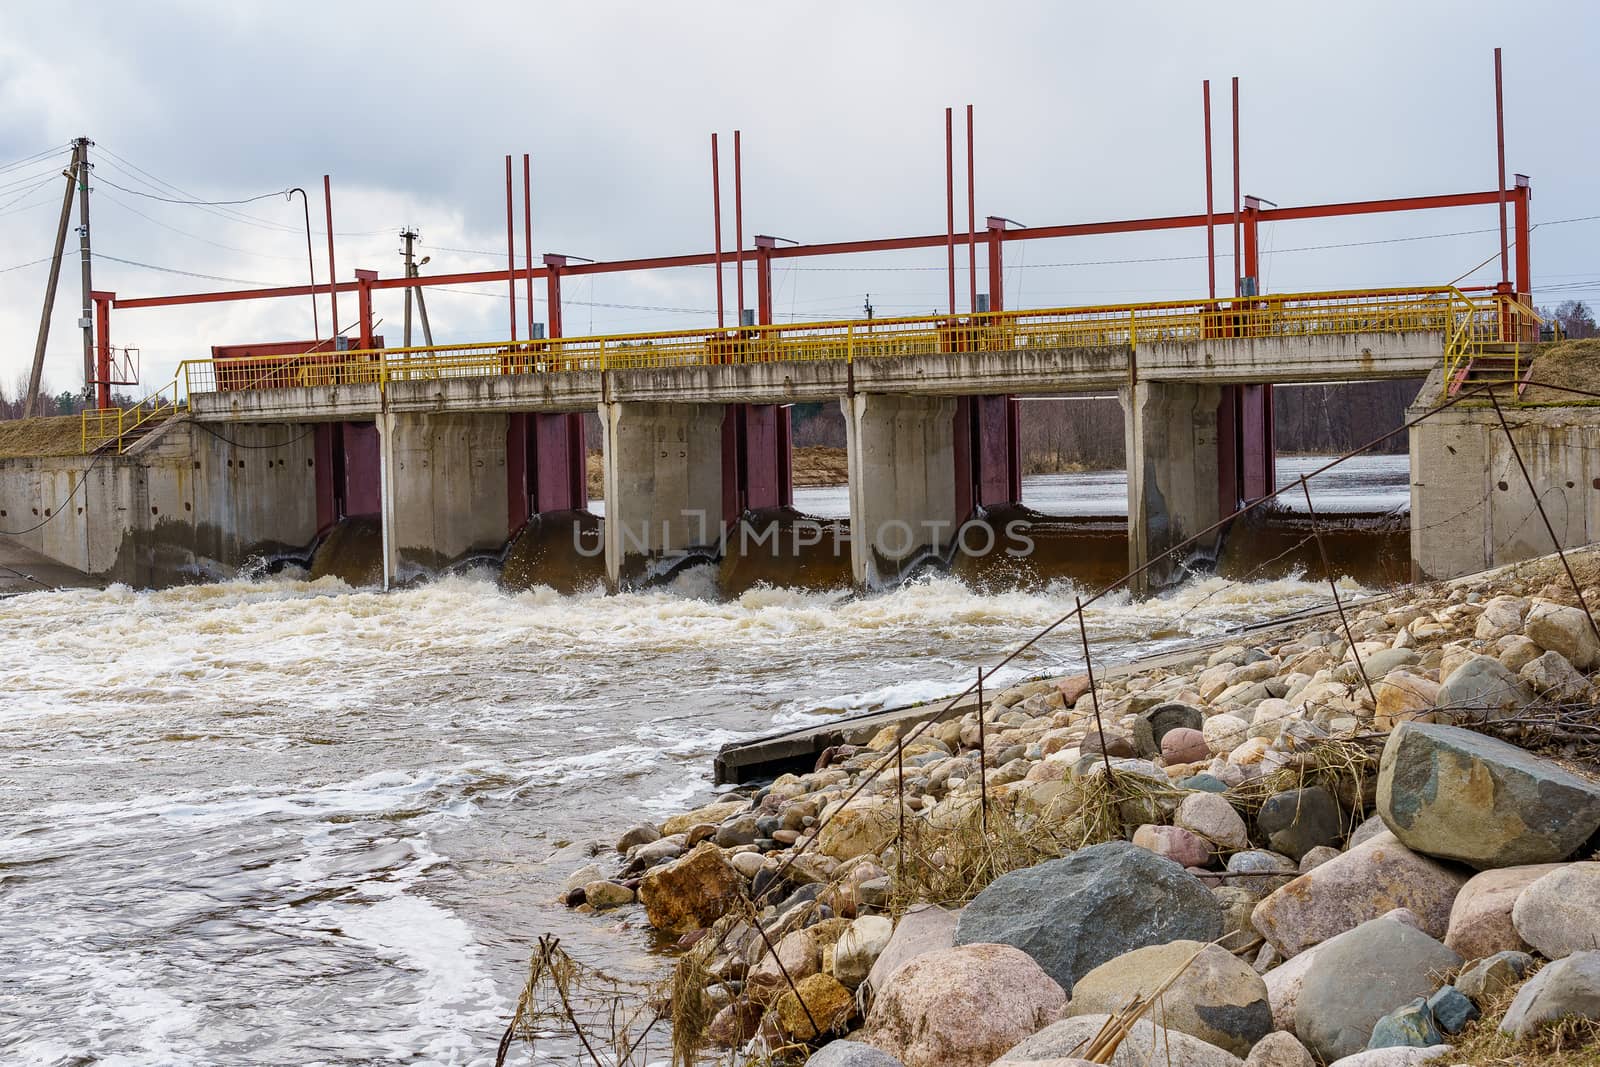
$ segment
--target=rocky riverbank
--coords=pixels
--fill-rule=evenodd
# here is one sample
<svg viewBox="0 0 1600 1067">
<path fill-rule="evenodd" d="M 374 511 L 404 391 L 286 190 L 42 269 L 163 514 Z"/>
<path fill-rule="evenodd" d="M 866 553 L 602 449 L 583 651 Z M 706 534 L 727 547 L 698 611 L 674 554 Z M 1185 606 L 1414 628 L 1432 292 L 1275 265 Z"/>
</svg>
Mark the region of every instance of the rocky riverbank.
<svg viewBox="0 0 1600 1067">
<path fill-rule="evenodd" d="M 1600 722 L 1595 703 L 1600 640 L 1558 561 L 1543 560 L 1469 581 L 1409 590 L 1352 612 L 1349 634 L 1330 616 L 1259 643 L 1222 646 L 1186 666 L 1134 667 L 1092 688 L 1087 675 L 1035 680 L 998 693 L 981 714 L 888 727 L 866 745 L 832 748 L 813 770 L 622 835 L 618 863 L 593 864 L 569 880 L 567 903 L 594 910 L 633 909 L 682 950 L 669 999 L 679 1056 L 722 1048 L 730 1061 L 904 1067 L 1170 1062 L 1203 1067 L 1491 1062 L 1591 1063 L 1590 1022 L 1600 1019 Z M 1600 609 L 1600 554 L 1573 557 L 1588 604 Z M 1504 1059 L 1468 1059 L 1490 1043 Z"/>
</svg>

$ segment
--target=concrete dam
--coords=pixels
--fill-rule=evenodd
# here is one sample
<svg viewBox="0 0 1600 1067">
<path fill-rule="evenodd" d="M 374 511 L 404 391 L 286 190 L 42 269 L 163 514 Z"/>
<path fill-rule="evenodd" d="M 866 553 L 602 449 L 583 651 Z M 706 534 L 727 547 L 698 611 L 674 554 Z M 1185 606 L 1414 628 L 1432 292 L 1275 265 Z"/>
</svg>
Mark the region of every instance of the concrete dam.
<svg viewBox="0 0 1600 1067">
<path fill-rule="evenodd" d="M 1526 485 L 1505 475 L 1514 441 L 1540 493 L 1558 493 L 1562 545 L 1600 539 L 1600 462 L 1592 459 L 1593 408 L 1520 405 L 1515 375 L 1503 382 L 1504 342 L 1505 298 L 1422 289 L 1279 295 L 1257 299 L 583 338 L 447 347 L 235 356 L 184 363 L 165 404 L 84 417 L 82 454 L 0 459 L 0 525 L 14 543 L 83 574 L 143 587 L 230 576 L 255 560 L 299 556 L 334 539 L 366 558 L 364 574 L 386 586 L 474 559 L 498 559 L 526 585 L 603 579 L 612 589 L 638 586 L 690 562 L 724 560 L 734 553 L 786 552 L 821 575 L 865 589 L 881 588 L 924 566 L 953 567 L 960 553 L 1015 551 L 990 520 L 1021 504 L 1016 397 L 1116 392 L 1124 413 L 1128 491 L 1126 569 L 1147 592 L 1183 574 L 1185 558 L 1214 558 L 1231 514 L 1272 493 L 1271 385 L 1426 377 L 1410 430 L 1412 578 L 1447 578 L 1549 550 Z M 845 418 L 849 476 L 849 523 L 809 523 L 793 509 L 788 404 L 837 402 Z M 598 415 L 604 471 L 604 518 L 588 509 L 584 413 Z M 1508 436 L 1478 383 L 1486 382 L 1514 408 Z"/>
</svg>

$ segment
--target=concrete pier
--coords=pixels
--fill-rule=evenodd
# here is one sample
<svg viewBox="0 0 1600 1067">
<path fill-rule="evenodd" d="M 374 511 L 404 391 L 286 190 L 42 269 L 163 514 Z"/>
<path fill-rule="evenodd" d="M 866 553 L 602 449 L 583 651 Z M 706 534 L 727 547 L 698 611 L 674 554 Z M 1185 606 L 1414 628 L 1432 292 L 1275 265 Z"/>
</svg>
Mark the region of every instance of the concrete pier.
<svg viewBox="0 0 1600 1067">
<path fill-rule="evenodd" d="M 1162 381 L 1141 381 L 1118 391 L 1123 406 L 1128 474 L 1129 571 L 1151 566 L 1137 577 L 1133 586 L 1138 593 L 1158 589 L 1181 574 L 1183 559 L 1154 559 L 1219 521 L 1217 418 L 1220 393 L 1219 386 Z M 1193 547 L 1194 554 L 1214 553 L 1218 539 L 1214 534 Z"/>
<path fill-rule="evenodd" d="M 605 505 L 604 537 L 607 580 L 614 587 L 626 586 L 668 571 L 689 558 L 716 559 L 724 519 L 723 476 L 723 405 L 678 403 L 613 403 L 602 404 Z"/>
<path fill-rule="evenodd" d="M 842 401 L 847 423 L 847 460 L 849 469 L 852 573 L 857 586 L 870 589 L 892 581 L 923 558 L 942 555 L 953 540 L 960 517 L 956 513 L 953 418 L 957 404 L 954 397 L 930 397 L 861 393 Z"/>
<path fill-rule="evenodd" d="M 390 579 L 437 571 L 472 555 L 498 552 L 507 541 L 507 416 L 493 413 L 436 414 L 388 413 L 377 420 L 383 445 L 384 515 Z"/>
</svg>

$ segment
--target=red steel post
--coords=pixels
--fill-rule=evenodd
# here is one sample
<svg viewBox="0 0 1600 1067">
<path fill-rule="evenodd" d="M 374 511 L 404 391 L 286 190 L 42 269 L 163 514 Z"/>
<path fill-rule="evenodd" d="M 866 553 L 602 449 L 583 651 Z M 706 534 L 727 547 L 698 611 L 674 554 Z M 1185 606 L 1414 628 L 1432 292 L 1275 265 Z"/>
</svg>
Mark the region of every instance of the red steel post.
<svg viewBox="0 0 1600 1067">
<path fill-rule="evenodd" d="M 1517 174 L 1512 203 L 1515 215 L 1516 279 L 1517 292 L 1524 301 L 1531 301 L 1531 246 L 1530 242 L 1531 226 L 1530 214 L 1531 188 L 1525 176 Z"/>
<path fill-rule="evenodd" d="M 566 256 L 557 254 L 545 254 L 542 259 L 547 271 L 547 297 L 548 337 L 557 338 L 562 337 L 561 300 L 561 280 L 562 268 L 567 264 Z"/>
<path fill-rule="evenodd" d="M 514 345 L 517 339 L 517 328 L 515 268 L 514 213 L 513 178 L 513 157 L 509 153 L 505 158 L 505 173 L 508 271 L 507 278 L 509 301 L 510 340 Z"/>
<path fill-rule="evenodd" d="M 734 136 L 735 217 L 736 235 L 736 294 L 738 322 L 742 328 L 744 322 L 744 285 L 743 262 L 742 211 L 741 132 L 735 129 Z"/>
<path fill-rule="evenodd" d="M 108 291 L 92 291 L 91 295 L 95 308 L 95 348 L 96 400 L 98 408 L 104 410 L 112 407 L 111 394 L 111 360 L 109 320 L 112 303 L 116 294 Z"/>
<path fill-rule="evenodd" d="M 1210 89 L 1209 78 L 1203 82 L 1204 137 L 1206 220 L 1207 256 L 1208 268 L 1208 295 L 1210 299 L 1216 300 L 1213 173 L 1212 154 Z"/>
<path fill-rule="evenodd" d="M 973 137 L 974 125 L 973 105 L 968 104 L 966 108 L 967 189 L 969 269 L 969 314 L 976 313 L 977 309 L 976 257 L 975 232 L 976 226 L 974 184 L 974 154 Z"/>
<path fill-rule="evenodd" d="M 331 188 L 329 175 L 324 174 L 324 187 L 328 252 L 329 272 L 329 290 L 334 337 L 342 336 L 343 330 L 338 318 L 337 309 L 337 296 L 333 220 L 331 204 Z"/>
<path fill-rule="evenodd" d="M 771 251 L 776 245 L 776 239 L 765 235 L 754 235 L 753 242 L 756 254 L 757 312 L 757 321 L 759 325 L 771 325 L 773 321 L 772 308 L 771 261 Z"/>
<path fill-rule="evenodd" d="M 1232 80 L 1232 139 L 1233 161 L 1233 254 L 1234 294 L 1236 298 L 1241 294 L 1242 274 L 1240 267 L 1240 210 L 1241 190 L 1239 136 L 1239 79 L 1235 75 Z"/>
<path fill-rule="evenodd" d="M 1502 271 L 1501 286 L 1502 292 L 1509 289 L 1510 277 L 1506 185 L 1505 143 L 1504 132 L 1501 48 L 1495 47 L 1494 54 L 1496 120 L 1498 171 L 1498 201 L 1500 250 L 1500 259 Z"/>
<path fill-rule="evenodd" d="M 531 163 L 529 154 L 523 153 L 523 174 L 525 241 L 526 290 L 528 335 L 529 340 L 533 340 L 535 314 L 534 303 L 531 210 Z"/>
<path fill-rule="evenodd" d="M 987 278 L 990 292 L 990 307 L 992 311 L 998 312 L 1005 309 L 1003 293 L 1003 234 L 1006 224 L 1006 219 L 988 216 L 986 223 L 989 234 L 989 258 Z"/>
<path fill-rule="evenodd" d="M 373 349 L 374 341 L 371 297 L 372 295 L 372 283 L 378 278 L 378 271 L 357 269 L 355 273 L 359 287 L 358 292 L 359 328 L 359 345 L 363 351 Z"/>
<path fill-rule="evenodd" d="M 713 189 L 714 229 L 714 260 L 716 275 L 716 294 L 718 329 L 723 329 L 725 325 L 721 235 L 720 222 L 720 186 L 718 156 L 718 136 L 714 132 L 711 136 L 711 146 Z"/>
<path fill-rule="evenodd" d="M 946 235 L 949 313 L 953 318 L 955 311 L 954 208 L 953 173 L 953 108 L 946 107 L 946 160 L 947 182 L 947 231 Z"/>
<path fill-rule="evenodd" d="M 1244 201 L 1241 225 L 1243 237 L 1243 257 L 1244 277 L 1255 279 L 1255 295 L 1261 295 L 1258 230 L 1259 226 L 1260 203 L 1255 197 L 1245 197 Z"/>
</svg>

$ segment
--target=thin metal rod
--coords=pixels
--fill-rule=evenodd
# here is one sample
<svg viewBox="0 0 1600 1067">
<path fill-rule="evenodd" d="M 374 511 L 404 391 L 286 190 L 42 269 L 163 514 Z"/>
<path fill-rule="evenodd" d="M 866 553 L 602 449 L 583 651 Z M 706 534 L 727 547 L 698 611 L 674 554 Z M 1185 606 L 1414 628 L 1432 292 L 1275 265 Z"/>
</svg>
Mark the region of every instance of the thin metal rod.
<svg viewBox="0 0 1600 1067">
<path fill-rule="evenodd" d="M 1491 389 L 1488 395 L 1522 474 L 1525 483 L 1549 535 L 1580 606 L 1584 610 L 1595 636 L 1600 640 L 1600 628 L 1584 597 L 1584 593 L 1576 578 L 1537 491 L 1495 393 Z"/>
<path fill-rule="evenodd" d="M 1213 301 L 1216 297 L 1213 170 L 1212 153 L 1210 84 L 1207 78 L 1203 83 L 1205 182 L 1207 256 L 1208 272 L 1208 295 Z"/>
<path fill-rule="evenodd" d="M 756 931 L 765 945 L 767 951 L 772 957 L 786 983 L 805 1013 L 814 1033 L 819 1035 L 823 1032 L 817 1025 L 805 1000 L 799 993 L 797 987 L 759 919 L 756 915 L 750 924 Z M 752 909 L 755 903 L 751 901 Z"/>
<path fill-rule="evenodd" d="M 1115 781 L 1107 750 L 1107 737 L 1104 730 L 1094 675 L 1081 598 L 1076 598 L 1075 612 L 1079 628 L 1095 721 L 1100 740 L 1102 757 L 1107 776 L 1108 784 Z"/>
<path fill-rule="evenodd" d="M 905 822 L 903 740 L 897 735 L 895 742 L 896 778 L 897 796 L 897 814 L 898 820 L 896 858 L 896 884 L 902 884 L 903 871 L 905 862 Z"/>
<path fill-rule="evenodd" d="M 720 205 L 720 186 L 718 152 L 718 137 L 716 133 L 711 134 L 711 153 L 713 188 L 714 228 L 714 261 L 716 276 L 716 296 L 718 329 L 725 329 L 724 296 Z"/>
<path fill-rule="evenodd" d="M 535 312 L 534 303 L 534 272 L 532 252 L 531 195 L 531 159 L 528 153 L 523 154 L 523 174 L 525 249 L 527 320 L 527 336 L 530 341 L 534 338 Z"/>
<path fill-rule="evenodd" d="M 1502 285 L 1509 284 L 1509 245 L 1507 215 L 1505 147 L 1504 129 L 1501 48 L 1495 47 L 1494 52 L 1495 94 L 1498 167 L 1498 198 L 1500 253 L 1502 272 Z"/>
<path fill-rule="evenodd" d="M 509 313 L 510 341 L 514 344 L 517 340 L 517 317 L 516 306 L 517 298 L 515 282 L 516 261 L 515 252 L 514 225 L 513 161 L 513 156 L 508 153 L 505 157 L 505 189 L 507 238 Z"/>
<path fill-rule="evenodd" d="M 1241 190 L 1239 135 L 1239 78 L 1235 75 L 1232 79 L 1232 143 L 1233 165 L 1233 258 L 1234 294 L 1236 298 L 1241 295 L 1242 287 L 1240 255 L 1240 226 Z"/>
<path fill-rule="evenodd" d="M 948 298 L 949 314 L 953 317 L 955 313 L 955 294 L 956 288 L 955 273 L 954 231 L 953 140 L 953 109 L 948 107 L 945 112 L 947 197 L 947 232 L 946 236 L 947 254 Z"/>
<path fill-rule="evenodd" d="M 325 174 L 323 180 L 324 190 L 329 268 L 329 287 L 332 335 L 336 337 L 342 335 L 337 308 L 337 293 L 333 219 L 331 203 L 331 187 L 329 175 Z"/>
<path fill-rule="evenodd" d="M 736 293 L 738 325 L 742 327 L 744 323 L 745 298 L 744 291 L 742 213 L 741 131 L 734 130 L 734 170 L 736 247 L 735 251 L 736 269 Z"/>
<path fill-rule="evenodd" d="M 1299 479 L 1313 527 L 1313 531 L 1333 598 L 1356 667 L 1375 709 L 1377 702 L 1371 680 L 1367 675 L 1337 588 L 1336 580 L 1320 529 L 1320 523 L 1312 502 L 1307 478 L 1303 476 Z"/>
<path fill-rule="evenodd" d="M 974 180 L 974 105 L 968 104 L 966 108 L 966 140 L 968 231 L 967 240 L 969 256 L 969 313 L 977 313 L 976 252 L 976 231 Z"/>
<path fill-rule="evenodd" d="M 988 828 L 988 808 L 986 758 L 986 709 L 984 697 L 984 670 L 979 666 L 977 674 L 978 717 L 979 737 L 980 809 L 981 826 L 986 835 Z"/>
</svg>

